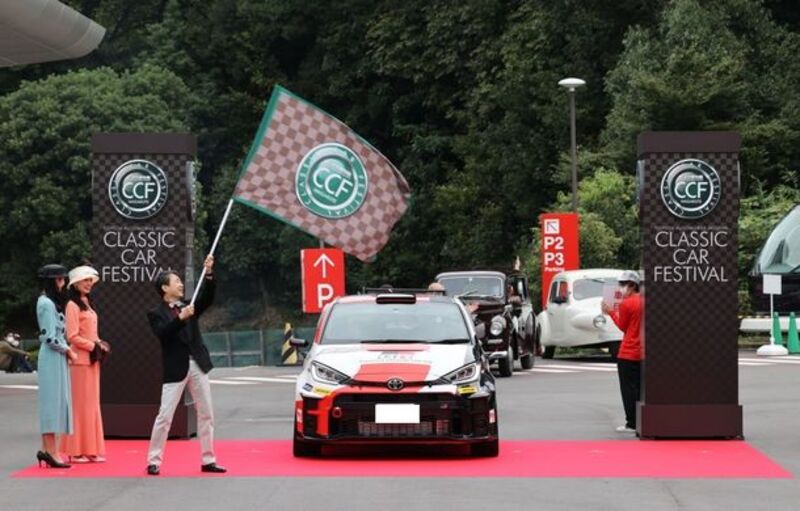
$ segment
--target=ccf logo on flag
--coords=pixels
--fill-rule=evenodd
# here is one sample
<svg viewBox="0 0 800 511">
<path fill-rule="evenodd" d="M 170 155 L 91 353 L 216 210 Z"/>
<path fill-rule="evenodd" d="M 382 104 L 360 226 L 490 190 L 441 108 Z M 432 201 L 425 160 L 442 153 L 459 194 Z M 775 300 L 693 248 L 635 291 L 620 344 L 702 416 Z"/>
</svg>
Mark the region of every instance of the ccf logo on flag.
<svg viewBox="0 0 800 511">
<path fill-rule="evenodd" d="M 387 158 L 339 120 L 281 87 L 276 86 L 238 180 L 233 199 L 286 222 L 365 261 L 374 257 L 386 243 L 393 227 L 406 210 L 410 189 L 403 176 Z"/>
</svg>

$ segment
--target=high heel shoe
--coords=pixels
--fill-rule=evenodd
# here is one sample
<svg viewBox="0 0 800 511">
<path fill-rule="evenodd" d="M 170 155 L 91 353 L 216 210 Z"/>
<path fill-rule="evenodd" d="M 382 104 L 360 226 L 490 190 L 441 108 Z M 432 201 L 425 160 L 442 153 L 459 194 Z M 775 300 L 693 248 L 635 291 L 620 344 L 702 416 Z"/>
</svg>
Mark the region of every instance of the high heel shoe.
<svg viewBox="0 0 800 511">
<path fill-rule="evenodd" d="M 49 468 L 69 468 L 72 466 L 70 464 L 64 463 L 56 460 L 50 453 L 42 451 L 37 451 L 36 458 L 37 458 L 40 469 L 43 461 Z"/>
</svg>

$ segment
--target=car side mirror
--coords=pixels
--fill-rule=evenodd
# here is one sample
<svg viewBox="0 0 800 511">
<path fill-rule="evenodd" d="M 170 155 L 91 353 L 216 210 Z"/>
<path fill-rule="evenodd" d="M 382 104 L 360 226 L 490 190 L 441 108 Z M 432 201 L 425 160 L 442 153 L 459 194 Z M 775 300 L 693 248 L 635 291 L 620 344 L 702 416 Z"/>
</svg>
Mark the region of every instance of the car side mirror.
<svg viewBox="0 0 800 511">
<path fill-rule="evenodd" d="M 290 345 L 296 348 L 307 348 L 309 344 L 307 340 L 303 339 L 295 338 L 291 338 L 289 341 Z"/>
</svg>

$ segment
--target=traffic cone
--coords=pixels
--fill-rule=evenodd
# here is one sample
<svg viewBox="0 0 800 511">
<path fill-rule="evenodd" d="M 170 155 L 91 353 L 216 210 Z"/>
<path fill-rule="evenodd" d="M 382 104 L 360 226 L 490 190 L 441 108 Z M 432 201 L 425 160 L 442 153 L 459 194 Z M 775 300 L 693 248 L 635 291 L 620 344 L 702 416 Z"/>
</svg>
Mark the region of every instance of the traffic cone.
<svg viewBox="0 0 800 511">
<path fill-rule="evenodd" d="M 778 313 L 774 313 L 773 318 L 772 333 L 775 345 L 783 345 L 782 332 L 780 323 L 780 319 Z"/>
<path fill-rule="evenodd" d="M 282 348 L 281 362 L 279 365 L 285 366 L 288 365 L 299 365 L 299 359 L 296 348 L 291 345 L 290 341 L 293 337 L 293 330 L 291 324 L 287 322 L 284 329 L 284 340 Z"/>
<path fill-rule="evenodd" d="M 788 350 L 790 354 L 796 354 L 800 353 L 800 340 L 798 337 L 798 333 L 795 314 L 796 313 L 792 312 L 789 317 L 789 324 L 787 336 L 787 344 Z"/>
</svg>

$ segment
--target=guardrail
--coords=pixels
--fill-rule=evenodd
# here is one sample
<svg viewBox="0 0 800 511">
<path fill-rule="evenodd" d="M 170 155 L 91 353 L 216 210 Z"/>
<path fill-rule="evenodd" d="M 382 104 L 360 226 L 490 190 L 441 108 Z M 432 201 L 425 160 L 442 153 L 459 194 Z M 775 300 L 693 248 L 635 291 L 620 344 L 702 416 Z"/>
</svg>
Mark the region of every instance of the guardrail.
<svg viewBox="0 0 800 511">
<path fill-rule="evenodd" d="M 261 330 L 210 332 L 202 332 L 203 338 L 209 350 L 212 362 L 217 367 L 241 367 L 251 365 L 278 365 L 281 361 L 281 353 L 284 340 L 284 333 L 282 329 L 263 329 Z M 295 327 L 294 332 L 295 337 L 312 340 L 314 332 L 314 327 Z M 22 339 L 21 344 L 23 349 L 29 351 L 39 348 L 39 339 Z"/>
</svg>

